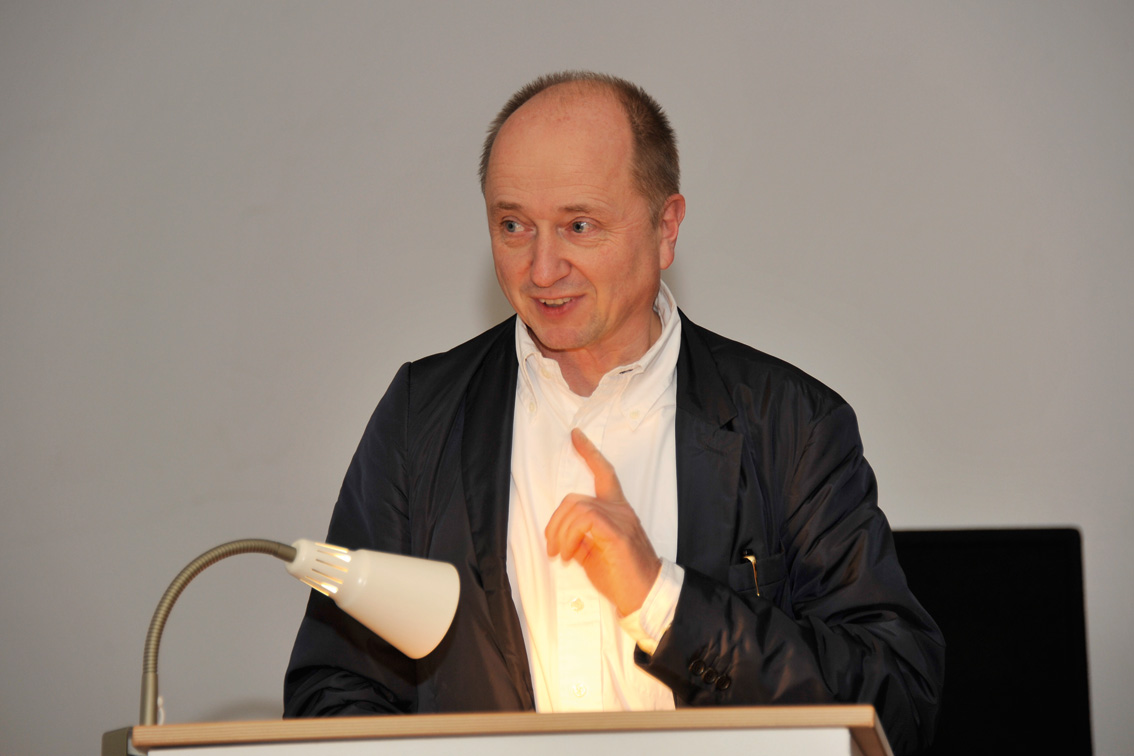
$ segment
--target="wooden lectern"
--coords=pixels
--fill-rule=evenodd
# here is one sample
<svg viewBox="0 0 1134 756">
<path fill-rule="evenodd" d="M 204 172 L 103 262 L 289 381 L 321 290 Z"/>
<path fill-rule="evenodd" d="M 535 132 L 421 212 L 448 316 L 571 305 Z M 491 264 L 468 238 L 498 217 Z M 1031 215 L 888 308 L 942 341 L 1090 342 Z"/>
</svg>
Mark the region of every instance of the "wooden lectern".
<svg viewBox="0 0 1134 756">
<path fill-rule="evenodd" d="M 431 756 L 435 755 L 496 756 L 539 754 L 543 756 L 703 756 L 709 753 L 743 753 L 747 755 L 824 756 L 894 756 L 872 705 L 810 705 L 684 709 L 666 712 L 623 712 L 556 714 L 509 713 L 439 714 L 138 726 L 105 733 L 102 756 L 126 756 L 129 752 L 161 756 L 301 756 L 312 754 L 335 756 L 360 756 L 366 754 Z"/>
</svg>

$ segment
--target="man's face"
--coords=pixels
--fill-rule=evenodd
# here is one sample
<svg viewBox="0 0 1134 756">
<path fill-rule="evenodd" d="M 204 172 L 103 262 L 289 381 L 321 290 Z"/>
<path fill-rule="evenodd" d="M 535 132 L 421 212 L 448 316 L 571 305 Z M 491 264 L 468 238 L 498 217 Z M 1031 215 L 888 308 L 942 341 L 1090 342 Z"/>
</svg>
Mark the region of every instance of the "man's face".
<svg viewBox="0 0 1134 756">
<path fill-rule="evenodd" d="M 495 141 L 486 173 L 485 195 L 496 274 L 504 293 L 547 356 L 584 358 L 610 368 L 639 357 L 652 343 L 653 305 L 662 271 L 670 265 L 684 203 L 678 194 L 669 200 L 659 223 L 652 218 L 646 200 L 638 193 L 632 174 L 633 144 L 629 124 L 620 104 L 610 95 L 600 92 L 581 93 L 562 85 L 540 93 L 507 119 Z"/>
</svg>

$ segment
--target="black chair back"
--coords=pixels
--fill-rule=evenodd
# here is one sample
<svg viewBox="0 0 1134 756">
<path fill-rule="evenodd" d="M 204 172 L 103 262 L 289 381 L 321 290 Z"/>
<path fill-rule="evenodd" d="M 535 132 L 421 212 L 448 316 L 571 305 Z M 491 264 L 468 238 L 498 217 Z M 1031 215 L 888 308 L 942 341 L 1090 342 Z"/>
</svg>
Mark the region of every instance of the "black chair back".
<svg viewBox="0 0 1134 756">
<path fill-rule="evenodd" d="M 946 639 L 946 675 L 942 709 L 934 744 L 925 754 L 1037 753 L 1092 754 L 1092 747 L 1080 533 L 1073 529 L 1031 529 L 1019 530 L 894 531 L 898 556 L 914 594 L 939 624 Z"/>
</svg>

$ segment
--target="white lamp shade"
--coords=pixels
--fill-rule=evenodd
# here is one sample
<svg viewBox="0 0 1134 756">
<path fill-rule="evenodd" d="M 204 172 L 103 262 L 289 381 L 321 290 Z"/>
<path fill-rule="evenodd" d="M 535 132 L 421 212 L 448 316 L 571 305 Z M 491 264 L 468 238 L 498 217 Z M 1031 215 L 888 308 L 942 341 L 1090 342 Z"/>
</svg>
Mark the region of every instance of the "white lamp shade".
<svg viewBox="0 0 1134 756">
<path fill-rule="evenodd" d="M 366 550 L 348 551 L 342 548 L 301 539 L 293 544 L 298 555 L 287 567 L 288 571 L 306 584 L 332 598 L 338 606 L 409 657 L 417 659 L 429 654 L 442 640 L 454 617 L 459 594 L 459 578 L 456 570 L 451 564 L 413 557 Z"/>
</svg>

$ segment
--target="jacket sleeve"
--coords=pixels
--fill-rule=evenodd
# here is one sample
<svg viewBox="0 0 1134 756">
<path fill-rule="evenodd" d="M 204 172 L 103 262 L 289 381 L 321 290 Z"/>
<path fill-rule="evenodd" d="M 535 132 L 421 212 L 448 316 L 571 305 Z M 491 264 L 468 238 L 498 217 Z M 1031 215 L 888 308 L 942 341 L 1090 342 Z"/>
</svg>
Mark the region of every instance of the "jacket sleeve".
<svg viewBox="0 0 1134 756">
<path fill-rule="evenodd" d="M 307 610 L 298 632 L 285 679 L 284 717 L 354 715 L 415 711 L 417 664 L 340 610 L 330 599 L 312 591 Z M 396 553 L 410 553 L 410 535 L 407 495 L 408 486 L 406 456 L 407 419 L 409 396 L 409 365 L 402 366 L 372 417 L 349 467 L 330 523 L 327 541 L 350 549 L 366 548 Z"/>
<path fill-rule="evenodd" d="M 895 553 L 892 535 L 883 513 L 877 507 L 874 475 L 863 457 L 854 412 L 844 403 L 810 426 L 788 463 L 775 475 L 784 508 L 780 536 L 787 568 L 784 583 L 738 593 L 721 581 L 687 568 L 673 622 L 651 657 L 638 651 L 637 663 L 671 688 L 679 705 L 753 705 L 783 703 L 865 702 L 875 705 L 895 752 L 902 753 L 924 747 L 932 737 L 943 677 L 944 642 L 937 627 L 909 591 Z"/>
</svg>

